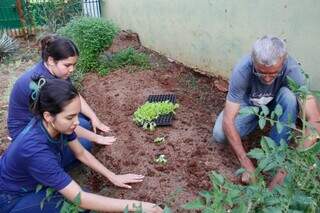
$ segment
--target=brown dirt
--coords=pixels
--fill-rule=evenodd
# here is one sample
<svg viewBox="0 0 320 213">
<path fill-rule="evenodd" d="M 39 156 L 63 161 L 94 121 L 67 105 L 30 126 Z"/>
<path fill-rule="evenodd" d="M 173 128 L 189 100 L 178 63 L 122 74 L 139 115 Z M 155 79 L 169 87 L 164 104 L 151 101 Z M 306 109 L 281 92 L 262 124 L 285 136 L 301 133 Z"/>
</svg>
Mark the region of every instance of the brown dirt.
<svg viewBox="0 0 320 213">
<path fill-rule="evenodd" d="M 166 203 L 173 207 L 174 212 L 184 212 L 178 209 L 181 205 L 191 200 L 203 189 L 209 189 L 210 185 L 208 174 L 213 170 L 218 171 L 233 182 L 238 182 L 238 178 L 233 173 L 240 167 L 229 146 L 211 143 L 212 137 L 212 127 L 218 113 L 222 110 L 225 100 L 227 84 L 221 77 L 209 77 L 195 72 L 191 69 L 175 63 L 171 63 L 164 57 L 140 47 L 150 55 L 153 69 L 131 73 L 126 69 L 114 71 L 104 78 L 94 74 L 88 74 L 83 82 L 85 88 L 82 94 L 97 114 L 99 118 L 109 125 L 113 131 L 111 135 L 117 136 L 117 141 L 112 146 L 104 147 L 99 147 L 96 156 L 106 167 L 118 174 L 131 173 L 144 174 L 146 179 L 140 184 L 134 184 L 132 189 L 122 189 L 115 187 L 99 175 L 91 172 L 87 185 L 94 191 L 98 191 L 105 195 L 120 198 L 144 200 L 162 204 Z M 175 93 L 180 106 L 176 113 L 172 126 L 164 127 L 159 127 L 153 132 L 144 130 L 133 123 L 132 116 L 135 110 L 146 101 L 149 95 L 168 93 Z M 160 154 L 165 154 L 168 160 L 167 165 L 159 165 L 154 162 L 154 158 Z M 154 145 L 153 140 L 160 136 L 165 137 L 166 141 L 163 145 Z M 254 146 L 254 144 L 246 143 L 246 147 Z M 183 189 L 176 196 L 172 194 Z"/>
</svg>

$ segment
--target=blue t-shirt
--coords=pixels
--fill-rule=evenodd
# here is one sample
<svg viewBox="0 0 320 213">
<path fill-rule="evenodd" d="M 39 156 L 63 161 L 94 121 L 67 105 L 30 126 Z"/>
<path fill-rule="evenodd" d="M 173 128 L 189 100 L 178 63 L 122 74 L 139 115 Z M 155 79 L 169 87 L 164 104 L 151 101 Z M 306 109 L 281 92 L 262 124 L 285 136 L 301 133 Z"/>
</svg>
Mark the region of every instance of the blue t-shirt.
<svg viewBox="0 0 320 213">
<path fill-rule="evenodd" d="M 227 100 L 236 103 L 247 105 L 253 105 L 257 106 L 266 105 L 272 101 L 281 87 L 288 87 L 287 76 L 291 78 L 299 85 L 304 85 L 304 76 L 298 63 L 293 58 L 289 56 L 285 61 L 281 71 L 282 75 L 278 76 L 273 82 L 273 83 L 269 85 L 262 83 L 258 76 L 253 74 L 254 66 L 250 55 L 245 55 L 236 65 L 233 70 L 231 75 Z"/>
<path fill-rule="evenodd" d="M 42 120 L 34 118 L 30 122 L 16 139 L 8 148 L 0 158 L 0 192 L 4 192 L 10 194 L 20 195 L 27 192 L 34 192 L 38 184 L 42 184 L 43 186 L 50 187 L 56 190 L 60 190 L 67 186 L 72 180 L 70 176 L 64 171 L 61 165 L 63 149 L 70 140 L 74 140 L 76 136 L 74 133 L 70 135 L 60 135 L 59 139 L 52 139 L 43 125 Z"/>
<path fill-rule="evenodd" d="M 14 140 L 29 122 L 32 119 L 33 115 L 29 108 L 29 101 L 31 93 L 29 86 L 30 82 L 32 78 L 41 76 L 47 79 L 57 78 L 50 73 L 48 69 L 45 66 L 43 61 L 41 61 L 19 77 L 15 83 L 11 92 L 10 97 L 8 111 L 8 119 L 7 123 L 10 137 Z"/>
</svg>

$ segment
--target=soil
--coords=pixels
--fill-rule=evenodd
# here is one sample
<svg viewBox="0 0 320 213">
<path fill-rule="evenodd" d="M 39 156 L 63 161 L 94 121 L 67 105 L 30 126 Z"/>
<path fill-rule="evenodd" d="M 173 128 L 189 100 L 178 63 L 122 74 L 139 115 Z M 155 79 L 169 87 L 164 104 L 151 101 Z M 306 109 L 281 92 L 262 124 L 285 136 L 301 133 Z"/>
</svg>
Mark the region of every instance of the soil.
<svg viewBox="0 0 320 213">
<path fill-rule="evenodd" d="M 112 131 L 109 135 L 117 136 L 117 141 L 111 146 L 98 146 L 95 155 L 107 168 L 118 174 L 133 173 L 145 175 L 144 182 L 137 184 L 132 184 L 132 189 L 122 189 L 114 186 L 104 178 L 97 174 L 91 172 L 86 182 L 87 186 L 92 190 L 113 197 L 148 201 L 160 204 L 166 204 L 173 208 L 173 212 L 186 212 L 179 207 L 188 201 L 193 200 L 200 190 L 208 190 L 211 186 L 208 174 L 214 170 L 219 172 L 233 182 L 239 182 L 239 178 L 233 173 L 240 167 L 229 145 L 214 143 L 212 139 L 212 130 L 215 119 L 223 108 L 227 90 L 227 82 L 220 77 L 206 76 L 195 72 L 190 68 L 174 62 L 170 62 L 164 57 L 140 46 L 139 50 L 149 54 L 152 65 L 150 70 L 142 70 L 132 73 L 130 68 L 117 70 L 104 77 L 91 73 L 84 78 L 82 94 L 101 120 L 111 127 Z M 144 130 L 133 122 L 132 117 L 135 110 L 146 101 L 149 95 L 166 94 L 176 94 L 179 107 L 176 112 L 175 119 L 170 127 L 158 127 L 152 132 Z M 154 162 L 155 157 L 163 153 L 168 160 L 167 165 L 159 165 Z M 257 141 L 258 135 L 256 134 L 245 140 L 245 146 L 248 150 L 257 144 L 249 141 Z M 152 141 L 159 136 L 165 137 L 165 143 L 157 145 Z M 123 47 L 130 43 L 124 39 L 122 44 L 118 39 L 118 44 Z"/>
</svg>

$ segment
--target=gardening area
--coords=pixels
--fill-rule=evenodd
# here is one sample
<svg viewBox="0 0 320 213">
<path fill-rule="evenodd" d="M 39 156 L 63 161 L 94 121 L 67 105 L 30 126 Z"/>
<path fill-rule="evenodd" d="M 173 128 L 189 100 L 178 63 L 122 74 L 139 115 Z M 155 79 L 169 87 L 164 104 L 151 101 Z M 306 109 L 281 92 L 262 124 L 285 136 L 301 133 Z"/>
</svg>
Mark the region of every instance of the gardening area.
<svg viewBox="0 0 320 213">
<path fill-rule="evenodd" d="M 87 190 L 110 197 L 149 201 L 164 207 L 167 212 L 319 212 L 320 199 L 319 160 L 319 145 L 307 150 L 296 151 L 295 147 L 284 144 L 277 146 L 270 138 L 264 137 L 272 125 L 278 125 L 275 117 L 281 115 L 281 109 L 277 108 L 273 114 L 264 108 L 247 109 L 244 113 L 257 115 L 262 120 L 259 124 L 262 130 L 258 130 L 243 140 L 245 148 L 257 167 L 257 181 L 251 185 L 241 185 L 240 175 L 243 171 L 229 144 L 216 144 L 212 138 L 212 129 L 215 121 L 224 106 L 228 89 L 228 81 L 220 76 L 207 75 L 204 71 L 197 71 L 141 45 L 138 34 L 122 30 L 106 19 L 75 16 L 62 25 L 52 24 L 52 30 L 42 31 L 25 38 L 12 38 L 3 34 L 6 38 L 7 46 L 0 46 L 0 81 L 0 155 L 9 145 L 6 121 L 9 94 L 13 84 L 17 77 L 40 60 L 37 41 L 39 37 L 52 32 L 72 39 L 81 51 L 77 67 L 72 77 L 73 82 L 100 119 L 112 129 L 109 133 L 99 133 L 117 137 L 111 146 L 94 145 L 93 154 L 109 169 L 117 174 L 134 173 L 144 175 L 144 182 L 132 184 L 132 189 L 123 189 L 115 186 L 104 177 L 82 165 L 72 169 L 71 174 L 80 185 Z M 270 192 L 266 186 L 279 168 L 286 168 L 290 173 L 285 184 Z M 161 107 L 166 108 L 163 114 L 170 115 L 172 119 L 167 125 L 161 126 L 153 123 L 154 119 L 144 118 L 152 115 L 151 111 Z M 150 108 L 141 109 L 151 95 L 175 96 L 175 101 L 161 102 L 163 106 L 149 106 Z M 308 91 L 293 85 L 294 90 L 305 95 Z M 270 114 L 274 122 L 267 119 Z M 303 134 L 297 138 L 304 138 Z"/>
</svg>

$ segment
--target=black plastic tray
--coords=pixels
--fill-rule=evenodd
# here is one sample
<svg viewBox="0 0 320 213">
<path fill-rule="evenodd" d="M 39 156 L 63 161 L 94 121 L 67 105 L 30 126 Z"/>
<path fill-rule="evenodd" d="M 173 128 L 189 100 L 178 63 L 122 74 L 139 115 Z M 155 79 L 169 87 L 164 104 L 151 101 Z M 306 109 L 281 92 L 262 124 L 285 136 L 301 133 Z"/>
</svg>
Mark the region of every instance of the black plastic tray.
<svg viewBox="0 0 320 213">
<path fill-rule="evenodd" d="M 160 95 L 150 95 L 147 100 L 149 102 L 158 102 L 167 101 L 171 102 L 175 104 L 176 102 L 176 95 L 174 94 L 162 94 Z M 172 113 L 170 113 L 166 115 L 163 115 L 159 117 L 154 121 L 156 124 L 156 126 L 168 126 L 172 124 L 172 120 L 174 116 L 174 114 Z"/>
<path fill-rule="evenodd" d="M 160 102 L 169 100 L 170 102 L 175 103 L 176 103 L 176 95 L 174 94 L 162 94 L 160 95 L 150 95 L 147 100 L 149 102 Z"/>
</svg>

